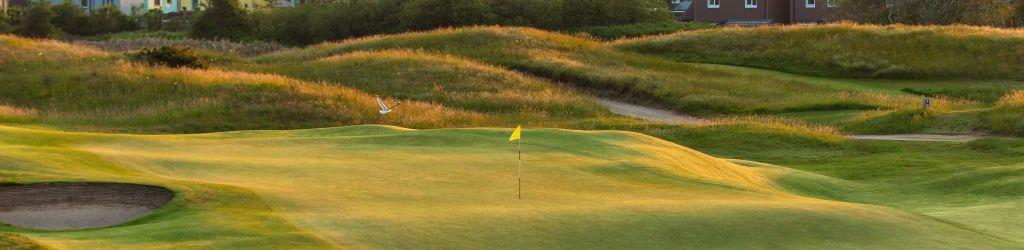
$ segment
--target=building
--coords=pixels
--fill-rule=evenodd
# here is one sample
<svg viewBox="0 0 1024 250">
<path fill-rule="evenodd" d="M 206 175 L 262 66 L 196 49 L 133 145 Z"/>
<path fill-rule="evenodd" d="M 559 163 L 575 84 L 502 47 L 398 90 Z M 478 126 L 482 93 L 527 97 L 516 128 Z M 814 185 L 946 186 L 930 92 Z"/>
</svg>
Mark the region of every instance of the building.
<svg viewBox="0 0 1024 250">
<path fill-rule="evenodd" d="M 838 0 L 672 0 L 677 19 L 703 22 L 750 26 L 780 23 L 787 24 L 816 23 L 829 21 Z M 684 6 L 690 6 L 685 10 L 679 10 Z"/>
<path fill-rule="evenodd" d="M 69 0 L 74 4 L 82 7 L 87 11 L 91 11 L 99 8 L 106 5 L 113 5 L 123 12 L 127 14 L 132 12 L 133 8 L 141 8 L 143 4 L 143 0 Z M 51 4 L 61 4 L 67 0 L 50 0 Z"/>
<path fill-rule="evenodd" d="M 195 11 L 200 5 L 200 0 L 145 0 L 144 8 L 146 11 L 156 9 L 161 11 L 164 13 L 169 13 L 186 12 Z"/>
</svg>

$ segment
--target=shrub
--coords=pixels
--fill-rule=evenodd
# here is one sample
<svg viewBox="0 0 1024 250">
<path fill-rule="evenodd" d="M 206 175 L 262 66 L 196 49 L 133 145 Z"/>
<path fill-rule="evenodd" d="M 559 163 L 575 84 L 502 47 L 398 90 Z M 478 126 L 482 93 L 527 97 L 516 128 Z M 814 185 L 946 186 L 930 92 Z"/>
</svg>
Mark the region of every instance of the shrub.
<svg viewBox="0 0 1024 250">
<path fill-rule="evenodd" d="M 293 8 L 281 8 L 253 13 L 254 30 L 253 35 L 260 40 L 269 40 L 291 45 L 305 45 L 327 40 L 335 40 L 368 35 L 399 31 L 399 26 L 395 13 L 400 11 L 401 2 L 394 0 L 354 0 L 321 5 L 303 5 Z"/>
<path fill-rule="evenodd" d="M 693 22 L 659 22 L 657 23 L 644 23 L 604 26 L 595 26 L 576 29 L 577 32 L 583 32 L 600 39 L 607 40 L 611 40 L 625 38 L 631 38 L 654 35 L 668 34 L 680 31 L 684 31 L 708 29 L 717 27 L 717 25 L 709 23 Z"/>
<path fill-rule="evenodd" d="M 244 11 L 238 7 L 238 0 L 210 0 L 210 7 L 200 13 L 196 21 L 191 28 L 191 35 L 196 38 L 213 39 L 222 39 L 241 40 L 250 37 L 249 33 L 251 29 L 248 17 Z"/>
<path fill-rule="evenodd" d="M 92 34 L 102 34 L 113 33 L 132 30 L 136 28 L 136 24 L 130 20 L 130 18 L 121 11 L 115 5 L 106 5 L 93 11 L 90 16 L 91 21 L 91 25 L 93 29 Z"/>
<path fill-rule="evenodd" d="M 115 6 L 111 5 L 106 5 L 93 11 L 91 14 L 85 12 L 81 7 L 71 3 L 70 1 L 66 1 L 61 4 L 52 7 L 54 14 L 52 21 L 54 25 L 60 30 L 68 34 L 82 36 L 88 36 L 126 31 L 132 30 L 136 28 L 136 24 L 126 15 Z"/>
<path fill-rule="evenodd" d="M 137 61 L 144 62 L 151 65 L 159 65 L 176 68 L 184 67 L 193 68 L 206 68 L 206 62 L 187 47 L 180 49 L 167 46 L 156 48 L 156 49 L 149 48 L 141 50 L 140 52 L 129 54 L 129 57 Z"/>
<path fill-rule="evenodd" d="M 431 29 L 439 27 L 454 27 L 481 24 L 492 24 L 495 17 L 489 8 L 489 4 L 481 0 L 413 0 L 404 4 L 399 15 L 403 29 L 412 30 L 422 30 Z"/>
<path fill-rule="evenodd" d="M 8 21 L 9 18 L 5 15 L 0 15 L 0 33 L 7 33 L 13 31 L 13 27 L 11 25 Z"/>
<path fill-rule="evenodd" d="M 52 8 L 54 15 L 52 22 L 55 27 L 64 32 L 74 35 L 88 35 L 92 34 L 92 30 L 90 27 L 92 22 L 89 18 L 88 14 L 79 6 L 74 4 L 70 1 L 64 1 L 63 3 L 53 6 Z"/>
<path fill-rule="evenodd" d="M 509 26 L 527 26 L 548 29 L 560 29 L 564 26 L 561 18 L 563 2 L 562 0 L 491 0 L 491 9 L 495 16 L 498 24 Z"/>
<path fill-rule="evenodd" d="M 152 9 L 142 15 L 142 20 L 144 25 L 147 30 L 157 31 L 162 29 L 162 24 L 164 17 L 164 15 L 162 11 L 158 9 Z"/>
<path fill-rule="evenodd" d="M 600 26 L 654 22 L 663 22 L 673 20 L 671 13 L 666 10 L 666 3 L 662 0 L 575 0 L 571 1 L 564 1 L 562 19 L 565 25 L 562 29 L 568 29 L 591 26 Z"/>
<path fill-rule="evenodd" d="M 41 38 L 47 38 L 52 36 L 56 33 L 56 29 L 51 22 L 54 15 L 48 2 L 42 2 L 31 7 L 24 15 L 16 32 L 17 34 L 28 37 Z"/>
</svg>

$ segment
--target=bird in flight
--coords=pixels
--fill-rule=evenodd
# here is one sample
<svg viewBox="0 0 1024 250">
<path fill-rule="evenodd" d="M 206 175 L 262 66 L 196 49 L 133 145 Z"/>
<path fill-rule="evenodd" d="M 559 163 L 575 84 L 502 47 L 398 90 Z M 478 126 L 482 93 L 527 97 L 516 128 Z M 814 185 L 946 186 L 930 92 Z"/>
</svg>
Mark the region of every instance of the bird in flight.
<svg viewBox="0 0 1024 250">
<path fill-rule="evenodd" d="M 397 104 L 396 104 L 392 106 L 387 106 L 379 96 L 375 96 L 377 103 L 380 107 L 379 113 L 383 115 L 391 112 L 396 107 L 402 103 L 400 100 Z"/>
</svg>

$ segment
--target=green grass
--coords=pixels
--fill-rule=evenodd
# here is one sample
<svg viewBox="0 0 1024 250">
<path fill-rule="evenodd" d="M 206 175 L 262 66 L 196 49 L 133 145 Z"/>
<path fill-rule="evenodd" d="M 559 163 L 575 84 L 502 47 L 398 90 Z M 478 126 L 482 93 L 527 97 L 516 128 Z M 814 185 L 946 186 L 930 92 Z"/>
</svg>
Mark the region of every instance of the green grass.
<svg viewBox="0 0 1024 250">
<path fill-rule="evenodd" d="M 32 240 L 22 236 L 4 233 L 0 233 L 0 249 L 22 249 L 26 250 L 49 249 L 47 247 L 40 245 L 36 242 Z"/>
<path fill-rule="evenodd" d="M 219 60 L 208 70 L 174 69 L 131 64 L 121 55 L 58 42 L 0 36 L 0 160 L 0 182 L 83 181 L 122 181 L 170 187 L 179 195 L 168 207 L 138 221 L 111 228 L 64 232 L 44 232 L 0 226 L 0 230 L 30 238 L 1 235 L 0 244 L 37 244 L 58 248 L 512 248 L 820 248 L 822 244 L 849 249 L 920 248 L 1011 249 L 1024 243 L 1024 222 L 1022 197 L 1024 146 L 1020 139 L 987 139 L 966 143 L 917 143 L 844 140 L 840 133 L 961 133 L 982 131 L 1021 136 L 1024 108 L 1018 82 L 998 81 L 847 79 L 806 76 L 742 67 L 678 62 L 616 49 L 612 44 L 526 28 L 477 27 L 356 39 L 251 57 L 208 52 Z M 653 123 L 612 115 L 592 101 L 592 92 L 712 117 L 695 126 Z M 514 146 L 505 140 L 508 130 L 467 127 L 512 127 L 518 125 L 592 130 L 531 129 L 525 133 L 526 201 L 513 200 Z M 405 101 L 399 111 L 382 119 L 375 111 L 374 95 Z M 245 130 L 261 130 L 191 135 L 136 135 L 75 132 L 182 133 Z M 937 96 L 935 109 L 927 114 L 918 109 L 923 95 Z M 429 130 L 381 126 L 361 126 L 298 130 L 263 131 L 352 125 L 385 124 Z M 721 157 L 746 160 L 722 160 L 693 150 Z"/>
<path fill-rule="evenodd" d="M 814 248 L 825 242 L 844 248 L 932 247 L 1009 248 L 1015 243 L 996 235 L 895 209 L 815 199 L 789 194 L 789 190 L 809 190 L 802 183 L 832 184 L 813 175 L 792 176 L 792 170 L 776 169 L 769 171 L 737 165 L 655 138 L 634 133 L 555 130 L 527 130 L 524 135 L 524 200 L 515 200 L 515 146 L 504 140 L 509 130 L 481 129 L 410 130 L 391 127 L 361 126 L 293 131 L 252 131 L 184 136 L 176 135 L 147 136 L 79 133 L 0 127 L 0 147 L 7 149 L 0 153 L 0 177 L 13 182 L 60 180 L 95 181 L 127 181 L 168 186 L 179 194 L 169 207 L 128 225 L 96 230 L 49 232 L 4 228 L 57 248 L 166 248 L 199 247 L 223 248 L 270 247 L 472 248 L 483 247 L 573 248 L 578 247 L 611 248 L 750 248 L 769 247 Z M 845 186 L 823 187 L 847 191 Z"/>
<path fill-rule="evenodd" d="M 832 24 L 821 26 L 779 26 L 752 28 L 729 28 L 681 32 L 673 34 L 618 42 L 615 46 L 620 49 L 665 57 L 679 61 L 738 65 L 777 70 L 807 75 L 853 78 L 915 79 L 1024 79 L 1021 60 L 1024 55 L 1024 33 L 1017 30 L 961 26 L 880 26 L 845 24 Z"/>
<path fill-rule="evenodd" d="M 789 112 L 794 111 L 849 109 L 891 109 L 914 105 L 917 100 L 906 96 L 860 91 L 819 84 L 794 78 L 778 78 L 771 75 L 723 70 L 672 62 L 638 54 L 618 51 L 605 44 L 592 40 L 527 28 L 479 27 L 373 37 L 320 44 L 301 49 L 287 50 L 257 57 L 255 61 L 273 67 L 353 52 L 398 49 L 421 50 L 464 57 L 520 71 L 587 89 L 616 93 L 620 96 L 657 104 L 678 111 L 700 115 Z M 961 106 L 958 102 L 939 99 L 940 106 Z"/>
<path fill-rule="evenodd" d="M 621 25 L 601 26 L 586 27 L 573 30 L 574 33 L 582 33 L 595 38 L 603 40 L 612 40 L 657 35 L 668 34 L 676 32 L 709 29 L 718 28 L 716 24 L 696 22 L 665 22 L 649 23 L 642 23 Z"/>
</svg>

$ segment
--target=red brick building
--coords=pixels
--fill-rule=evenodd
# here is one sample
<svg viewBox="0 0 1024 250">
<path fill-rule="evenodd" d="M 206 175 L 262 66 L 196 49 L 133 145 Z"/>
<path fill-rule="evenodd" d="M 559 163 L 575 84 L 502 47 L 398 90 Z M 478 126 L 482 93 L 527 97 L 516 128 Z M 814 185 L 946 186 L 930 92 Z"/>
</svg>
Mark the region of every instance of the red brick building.
<svg viewBox="0 0 1024 250">
<path fill-rule="evenodd" d="M 837 0 L 673 0 L 677 16 L 683 19 L 701 22 L 734 24 L 739 25 L 762 25 L 776 23 L 792 24 L 825 22 L 831 19 Z M 689 8 L 682 9 L 683 5 Z"/>
</svg>

